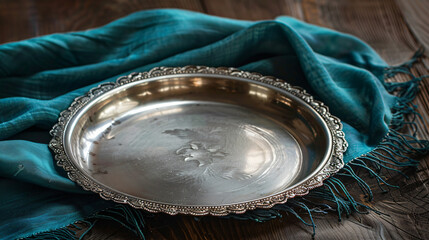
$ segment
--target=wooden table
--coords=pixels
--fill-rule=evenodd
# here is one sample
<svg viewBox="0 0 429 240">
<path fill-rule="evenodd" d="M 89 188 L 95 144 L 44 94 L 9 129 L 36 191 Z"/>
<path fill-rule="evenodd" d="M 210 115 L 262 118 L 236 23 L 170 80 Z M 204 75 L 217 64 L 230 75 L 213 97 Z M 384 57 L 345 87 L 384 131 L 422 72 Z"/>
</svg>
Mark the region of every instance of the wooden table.
<svg viewBox="0 0 429 240">
<path fill-rule="evenodd" d="M 182 8 L 227 17 L 252 20 L 271 19 L 279 15 L 289 15 L 307 22 L 355 35 L 366 41 L 390 64 L 398 64 L 409 59 L 418 48 L 422 46 L 429 50 L 429 0 L 355 0 L 351 1 L 335 0 L 188 0 L 115 0 L 111 1 L 65 0 L 60 1 L 44 0 L 0 0 L 0 43 L 19 40 L 52 33 L 81 30 L 97 27 L 138 10 L 157 8 Z M 375 188 L 375 201 L 370 205 L 386 215 L 371 213 L 364 215 L 354 215 L 340 223 L 335 213 L 326 216 L 316 215 L 315 220 L 317 227 L 316 239 L 429 239 L 429 157 L 422 159 L 419 169 L 404 169 L 410 178 L 405 180 L 398 174 L 389 175 L 389 181 L 399 185 L 401 189 L 394 189 L 384 194 Z M 146 237 L 149 239 L 311 239 L 312 229 L 303 225 L 293 217 L 278 219 L 263 223 L 256 223 L 248 221 L 228 220 L 211 217 L 203 217 L 199 222 L 188 216 L 169 216 L 160 213 L 147 223 Z M 101 221 L 84 239 L 133 239 L 136 237 L 119 225 L 108 221 Z M 415 101 L 424 119 L 416 121 L 421 130 L 418 137 L 429 139 L 429 132 L 425 127 L 429 122 L 429 78 L 422 82 L 420 94 Z M 416 65 L 412 71 L 417 75 L 428 74 L 429 59 L 425 57 L 422 63 Z M 397 76 L 393 81 L 407 81 L 407 76 Z"/>
</svg>

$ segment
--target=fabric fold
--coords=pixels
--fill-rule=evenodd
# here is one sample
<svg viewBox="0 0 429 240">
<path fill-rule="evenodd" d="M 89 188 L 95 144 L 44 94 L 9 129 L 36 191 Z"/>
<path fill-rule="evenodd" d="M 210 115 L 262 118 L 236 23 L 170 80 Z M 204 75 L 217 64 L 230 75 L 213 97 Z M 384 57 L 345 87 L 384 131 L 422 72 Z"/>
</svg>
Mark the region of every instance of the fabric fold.
<svg viewBox="0 0 429 240">
<path fill-rule="evenodd" d="M 384 82 L 388 66 L 374 50 L 356 37 L 305 23 L 289 17 L 279 17 L 275 20 L 255 22 L 228 19 L 182 10 L 164 9 L 137 12 L 99 28 L 80 32 L 56 34 L 0 45 L 0 143 L 0 213 L 0 235 L 5 239 L 25 237 L 63 227 L 78 220 L 93 216 L 116 219 L 133 217 L 137 219 L 144 218 L 136 210 L 120 207 L 97 196 L 84 191 L 68 179 L 62 170 L 55 167 L 55 162 L 45 143 L 37 143 L 23 138 L 34 126 L 48 132 L 56 121 L 60 112 L 68 107 L 74 99 L 101 83 L 114 81 L 119 77 L 130 73 L 147 71 L 154 67 L 196 65 L 237 67 L 243 70 L 278 77 L 303 88 L 327 105 L 332 113 L 342 120 L 349 147 L 343 159 L 348 163 L 340 174 L 328 179 L 324 187 L 309 193 L 313 198 L 331 201 L 336 204 L 338 213 L 355 211 L 364 206 L 349 196 L 340 176 L 353 177 L 368 196 L 372 196 L 364 180 L 359 178 L 353 169 L 358 168 L 373 171 L 365 161 L 374 162 L 376 167 L 384 166 L 381 158 L 373 150 L 385 147 L 385 153 L 395 161 L 410 152 L 417 151 L 425 152 L 427 145 L 409 147 L 414 140 L 392 131 L 392 127 L 400 126 L 407 102 L 404 98 L 411 99 L 416 92 L 408 92 L 399 97 L 388 92 L 399 85 L 389 85 Z M 259 210 L 235 218 L 242 219 L 269 219 L 278 215 L 278 209 L 296 215 L 296 209 L 312 212 L 303 201 L 298 199 L 270 210 Z M 397 166 L 409 166 L 414 165 L 398 161 Z M 377 181 L 385 181 L 378 174 L 374 172 Z M 135 233 L 141 234 L 141 222 Z M 111 208 L 105 214 L 98 211 Z M 58 234 L 69 234 L 63 231 Z"/>
</svg>

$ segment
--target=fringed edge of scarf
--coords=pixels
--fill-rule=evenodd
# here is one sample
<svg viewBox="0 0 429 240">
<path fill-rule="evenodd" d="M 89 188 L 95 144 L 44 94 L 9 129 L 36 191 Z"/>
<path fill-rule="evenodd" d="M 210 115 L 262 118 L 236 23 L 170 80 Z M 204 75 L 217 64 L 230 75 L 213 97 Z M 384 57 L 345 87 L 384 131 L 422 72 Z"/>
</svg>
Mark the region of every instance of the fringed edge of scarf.
<svg viewBox="0 0 429 240">
<path fill-rule="evenodd" d="M 82 240 L 92 229 L 100 219 L 109 220 L 118 223 L 130 231 L 135 234 L 135 236 L 141 239 L 146 239 L 143 232 L 145 228 L 145 219 L 153 214 L 144 211 L 135 209 L 127 205 L 116 205 L 116 206 L 96 213 L 84 220 L 80 220 L 68 226 L 54 230 L 40 233 L 36 233 L 32 236 L 24 239 L 45 240 Z"/>
<path fill-rule="evenodd" d="M 360 177 L 358 172 L 367 171 L 373 180 L 374 178 L 380 190 L 387 193 L 386 187 L 400 188 L 387 182 L 382 171 L 396 172 L 404 177 L 409 178 L 398 168 L 411 167 L 416 167 L 419 162 L 416 158 L 429 153 L 429 141 L 417 139 L 418 126 L 415 122 L 416 118 L 422 118 L 416 110 L 417 106 L 412 103 L 418 92 L 419 85 L 422 79 L 429 77 L 428 75 L 416 76 L 411 73 L 411 67 L 424 55 L 424 49 L 420 48 L 413 56 L 412 59 L 398 66 L 389 67 L 384 70 L 384 87 L 392 94 L 396 95 L 398 99 L 395 105 L 391 110 L 393 115 L 388 132 L 379 145 L 373 150 L 349 162 L 338 173 L 324 181 L 324 185 L 310 191 L 308 195 L 288 200 L 285 204 L 277 205 L 270 209 L 259 209 L 240 215 L 232 215 L 226 217 L 237 219 L 249 219 L 260 222 L 291 214 L 297 218 L 306 225 L 312 227 L 314 236 L 316 232 L 316 225 L 313 219 L 312 213 L 325 213 L 335 210 L 338 214 L 338 220 L 341 221 L 343 216 L 349 217 L 353 213 L 365 213 L 369 211 L 384 214 L 366 205 L 362 200 L 356 200 L 349 192 L 345 184 L 356 183 L 364 195 L 365 202 L 373 201 L 373 191 L 368 182 Z M 386 82 L 387 79 L 394 77 L 398 73 L 407 74 L 411 79 L 406 82 Z M 398 131 L 407 126 L 411 129 L 412 134 L 406 134 Z M 317 203 L 312 199 L 324 199 L 324 204 Z M 306 213 L 308 220 L 304 219 L 302 212 Z M 406 120 L 407 116 L 411 118 L 410 122 Z"/>
<path fill-rule="evenodd" d="M 424 49 L 420 48 L 410 60 L 398 66 L 389 67 L 384 70 L 384 86 L 388 92 L 397 96 L 398 100 L 391 110 L 393 116 L 389 127 L 389 131 L 378 146 L 373 150 L 349 162 L 338 173 L 324 181 L 324 185 L 310 191 L 308 195 L 288 200 L 285 204 L 277 205 L 270 209 L 259 209 L 240 215 L 232 215 L 226 217 L 237 219 L 249 219 L 260 222 L 287 215 L 293 215 L 306 225 L 312 227 L 314 238 L 316 231 L 316 225 L 313 219 L 312 213 L 326 213 L 330 211 L 336 211 L 338 215 L 338 220 L 341 221 L 343 216 L 349 217 L 353 213 L 367 213 L 371 211 L 380 214 L 384 214 L 363 203 L 373 201 L 373 191 L 368 182 L 360 177 L 358 173 L 362 171 L 368 172 L 371 178 L 375 180 L 380 190 L 387 193 L 387 188 L 400 188 L 387 182 L 382 171 L 395 172 L 408 179 L 408 176 L 398 169 L 406 167 L 415 167 L 420 163 L 416 158 L 429 153 L 429 141 L 417 139 L 418 126 L 415 122 L 416 118 L 422 118 L 416 110 L 417 106 L 411 103 L 416 97 L 421 79 L 429 77 L 429 75 L 416 76 L 411 73 L 411 67 L 424 55 Z M 356 200 L 347 189 L 346 184 L 357 184 L 364 196 L 364 201 Z M 386 80 L 400 73 L 408 75 L 410 80 L 406 82 L 387 82 Z M 411 129 L 412 134 L 398 132 L 405 127 Z M 324 199 L 323 204 L 312 201 L 314 199 Z M 305 221 L 303 212 L 309 219 Z M 410 117 L 409 122 L 405 117 Z"/>
<path fill-rule="evenodd" d="M 412 103 L 418 92 L 419 82 L 428 76 L 416 76 L 411 73 L 411 67 L 423 56 L 424 50 L 420 48 L 410 60 L 398 66 L 389 67 L 384 70 L 384 80 L 391 78 L 400 73 L 408 75 L 411 79 L 406 82 L 384 82 L 384 87 L 399 98 L 396 104 L 391 110 L 393 115 L 389 131 L 380 144 L 373 150 L 349 162 L 335 175 L 325 180 L 323 186 L 312 190 L 306 196 L 289 199 L 287 203 L 278 205 L 268 209 L 257 209 L 241 214 L 233 214 L 221 218 L 244 220 L 252 220 L 258 222 L 263 222 L 286 215 L 292 215 L 308 226 L 312 227 L 312 237 L 316 232 L 316 225 L 311 214 L 318 213 L 326 214 L 330 211 L 336 211 L 340 222 L 343 216 L 349 217 L 353 213 L 365 213 L 369 211 L 384 214 L 355 199 L 347 189 L 344 181 L 354 181 L 359 187 L 367 202 L 373 201 L 373 190 L 368 183 L 359 176 L 358 171 L 367 171 L 372 178 L 377 182 L 379 189 L 384 192 L 388 191 L 385 187 L 399 188 L 387 182 L 382 171 L 396 172 L 408 178 L 399 168 L 417 166 L 419 162 L 415 159 L 429 152 L 429 141 L 417 139 L 416 134 L 418 130 L 415 120 L 422 117 L 416 110 L 417 106 Z M 82 230 L 78 225 L 86 224 L 86 229 L 80 236 L 76 236 L 78 231 L 73 230 L 70 226 L 34 235 L 29 239 L 43 240 L 48 239 L 82 239 L 100 219 L 112 220 L 120 224 L 135 234 L 139 238 L 144 239 L 145 218 L 150 214 L 142 210 L 137 210 L 127 205 L 118 205 L 112 208 L 99 212 L 77 225 L 73 223 L 73 229 Z M 404 126 L 410 126 L 412 135 L 399 132 Z M 325 203 L 317 203 L 311 199 L 323 199 Z M 405 116 L 411 116 L 411 120 L 407 121 Z"/>
</svg>

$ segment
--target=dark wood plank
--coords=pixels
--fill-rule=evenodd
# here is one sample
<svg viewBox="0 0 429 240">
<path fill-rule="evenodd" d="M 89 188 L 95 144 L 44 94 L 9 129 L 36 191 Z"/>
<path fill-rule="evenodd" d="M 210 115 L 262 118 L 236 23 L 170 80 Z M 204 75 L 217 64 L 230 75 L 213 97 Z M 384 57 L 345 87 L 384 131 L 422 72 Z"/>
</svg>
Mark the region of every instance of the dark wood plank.
<svg viewBox="0 0 429 240">
<path fill-rule="evenodd" d="M 409 28 L 418 40 L 425 48 L 425 49 L 429 50 L 429 18 L 428 20 L 429 12 L 429 0 L 417 0 L 412 2 L 404 0 L 396 0 L 397 5 L 399 6 L 406 22 L 407 22 Z"/>
<path fill-rule="evenodd" d="M 240 19 L 248 20 L 252 20 L 273 19 L 280 15 L 287 15 L 295 17 L 301 19 L 303 18 L 301 4 L 301 0 L 289 0 L 285 1 L 279 0 L 264 1 L 258 0 L 234 0 L 236 1 L 228 0 L 201 0 L 204 4 L 207 13 L 219 16 Z"/>
<path fill-rule="evenodd" d="M 318 25 L 332 28 L 336 30 L 354 35 L 362 39 L 372 47 L 390 64 L 398 64 L 409 59 L 418 48 L 418 44 L 414 37 L 410 32 L 403 18 L 400 10 L 393 0 L 372 1 L 372 0 L 353 1 L 329 0 L 304 0 L 303 5 L 305 21 Z"/>
<path fill-rule="evenodd" d="M 62 32 L 84 30 L 100 26 L 139 10 L 158 8 L 179 8 L 197 11 L 204 11 L 199 0 L 183 0 L 179 1 L 171 0 L 144 1 L 136 0 L 113 0 L 109 1 L 97 0 L 88 1 L 84 0 L 63 0 L 59 1 L 43 0 L 0 0 L 0 22 L 2 26 L 0 28 L 0 43 L 21 40 L 27 38 L 58 32 Z"/>
</svg>

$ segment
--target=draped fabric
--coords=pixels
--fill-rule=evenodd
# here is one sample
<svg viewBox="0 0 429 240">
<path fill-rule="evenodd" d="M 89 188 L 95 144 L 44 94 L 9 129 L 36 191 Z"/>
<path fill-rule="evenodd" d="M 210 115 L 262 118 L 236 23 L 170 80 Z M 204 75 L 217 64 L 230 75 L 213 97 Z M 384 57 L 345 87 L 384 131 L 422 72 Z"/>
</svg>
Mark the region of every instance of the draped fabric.
<svg viewBox="0 0 429 240">
<path fill-rule="evenodd" d="M 74 99 L 101 83 L 115 81 L 118 77 L 134 72 L 142 72 L 158 66 L 176 66 L 195 65 L 235 67 L 244 70 L 278 77 L 303 88 L 327 105 L 332 113 L 342 120 L 349 147 L 344 157 L 346 163 L 374 149 L 387 134 L 392 120 L 392 110 L 399 98 L 386 92 L 383 75 L 386 64 L 375 51 L 362 41 L 353 36 L 305 23 L 290 17 L 279 17 L 274 20 L 256 22 L 227 19 L 181 10 L 168 9 L 137 12 L 99 28 L 86 31 L 56 34 L 0 45 L 0 237 L 5 239 L 18 238 L 62 227 L 114 205 L 93 194 L 85 191 L 67 178 L 63 170 L 57 167 L 47 144 L 49 130 L 56 122 L 61 111 L 67 108 Z"/>
</svg>

